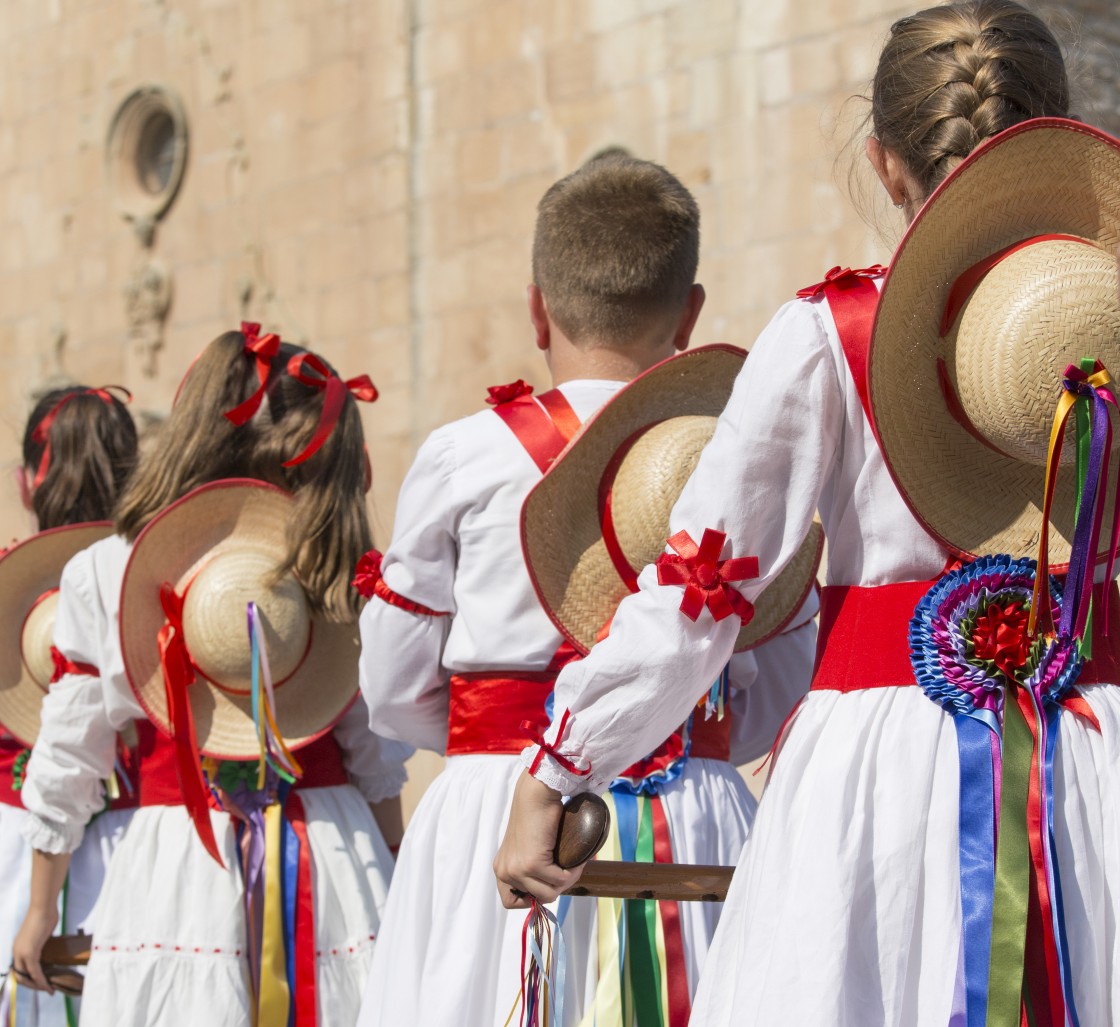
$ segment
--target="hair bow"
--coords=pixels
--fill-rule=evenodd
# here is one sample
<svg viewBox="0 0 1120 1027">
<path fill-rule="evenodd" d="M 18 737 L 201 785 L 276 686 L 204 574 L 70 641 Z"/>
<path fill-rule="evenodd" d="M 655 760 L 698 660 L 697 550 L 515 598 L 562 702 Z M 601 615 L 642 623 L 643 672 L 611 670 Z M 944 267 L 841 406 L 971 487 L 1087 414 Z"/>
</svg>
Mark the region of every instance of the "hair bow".
<svg viewBox="0 0 1120 1027">
<path fill-rule="evenodd" d="M 256 323 L 242 322 L 240 330 L 244 337 L 243 354 L 254 359 L 259 385 L 256 391 L 246 400 L 231 410 L 225 412 L 224 416 L 236 426 L 242 426 L 254 416 L 259 408 L 265 394 L 271 364 L 278 354 L 281 343 L 280 335 L 272 333 L 260 336 L 260 324 Z"/>
<path fill-rule="evenodd" d="M 287 366 L 287 372 L 291 377 L 312 388 L 324 391 L 323 407 L 317 428 L 304 450 L 295 457 L 285 462 L 282 466 L 289 467 L 303 463 L 318 451 L 332 432 L 341 414 L 347 393 L 362 402 L 374 402 L 378 397 L 378 391 L 369 376 L 364 374 L 344 381 L 333 373 L 319 357 L 312 353 L 306 352 L 292 357 Z"/>
<path fill-rule="evenodd" d="M 109 390 L 118 390 L 125 398 L 125 402 L 131 402 L 132 395 L 125 387 L 116 385 L 110 385 L 97 388 L 83 388 L 69 393 L 61 398 L 36 425 L 32 432 L 32 442 L 44 446 L 32 487 L 37 488 L 41 485 L 49 470 L 52 450 L 49 435 L 50 430 L 58 414 L 67 403 L 79 396 L 94 396 L 111 406 L 115 398 Z"/>
</svg>

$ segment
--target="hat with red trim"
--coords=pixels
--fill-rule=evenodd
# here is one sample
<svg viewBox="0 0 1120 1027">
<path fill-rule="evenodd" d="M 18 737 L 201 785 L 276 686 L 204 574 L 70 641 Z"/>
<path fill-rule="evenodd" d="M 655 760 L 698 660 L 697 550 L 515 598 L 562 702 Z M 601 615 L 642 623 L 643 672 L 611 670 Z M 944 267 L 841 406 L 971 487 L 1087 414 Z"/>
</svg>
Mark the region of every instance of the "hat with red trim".
<svg viewBox="0 0 1120 1027">
<path fill-rule="evenodd" d="M 27 747 L 33 746 L 39 732 L 41 704 L 54 675 L 55 665 L 52 653 L 52 640 L 60 580 L 65 565 L 75 554 L 113 533 L 111 522 L 89 522 L 46 530 L 18 543 L 0 555 L 0 690 L 0 725 Z"/>
<path fill-rule="evenodd" d="M 356 624 L 331 622 L 314 614 L 298 578 L 280 568 L 295 500 L 287 492 L 258 480 L 233 479 L 204 484 L 164 510 L 145 527 L 133 545 L 123 577 L 120 622 L 121 646 L 127 678 L 145 711 L 158 728 L 187 745 L 193 728 L 198 753 L 220 759 L 250 759 L 272 753 L 272 744 L 296 748 L 327 732 L 351 705 L 357 695 L 359 642 Z"/>
<path fill-rule="evenodd" d="M 1040 505 L 1054 410 L 1067 366 L 1091 357 L 1120 374 L 1120 303 L 1118 299 L 1116 247 L 1120 240 L 1120 141 L 1082 123 L 1059 119 L 1040 119 L 1019 124 L 977 150 L 935 191 L 910 226 L 895 255 L 881 292 L 869 355 L 868 382 L 873 420 L 890 473 L 917 518 L 933 536 L 959 555 L 1005 553 L 1015 557 L 1035 555 L 1040 541 Z M 1068 563 L 1076 519 L 1075 449 L 1067 444 L 1054 495 L 1048 548 L 1051 566 Z M 1110 477 L 1115 477 L 1120 451 L 1113 449 Z M 1099 557 L 1108 548 L 1107 532 L 1101 534 Z"/>
<path fill-rule="evenodd" d="M 671 511 L 715 429 L 716 422 L 728 400 L 746 354 L 736 347 L 717 345 L 684 352 L 658 364 L 627 384 L 585 425 L 527 497 L 522 510 L 522 541 L 527 567 L 539 600 L 561 633 L 582 653 L 590 650 L 608 624 L 621 600 L 636 589 L 636 577 L 643 567 L 658 560 L 666 547 Z M 754 602 L 754 616 L 740 632 L 736 647 L 739 651 L 757 645 L 786 628 L 814 583 L 823 545 L 823 531 L 816 523 L 791 562 Z"/>
</svg>

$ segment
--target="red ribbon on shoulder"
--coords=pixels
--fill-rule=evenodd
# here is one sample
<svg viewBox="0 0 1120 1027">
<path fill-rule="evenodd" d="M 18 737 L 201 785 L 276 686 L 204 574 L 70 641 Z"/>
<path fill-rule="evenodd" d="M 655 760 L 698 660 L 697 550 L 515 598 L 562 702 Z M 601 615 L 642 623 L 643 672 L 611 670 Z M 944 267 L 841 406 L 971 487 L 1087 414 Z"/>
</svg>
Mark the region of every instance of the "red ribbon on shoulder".
<svg viewBox="0 0 1120 1027">
<path fill-rule="evenodd" d="M 243 353 L 255 361 L 255 366 L 259 387 L 249 398 L 231 410 L 224 412 L 224 416 L 236 426 L 243 426 L 257 413 L 265 394 L 271 363 L 279 353 L 281 342 L 280 336 L 274 333 L 260 335 L 261 324 L 257 323 L 242 322 L 240 330 L 244 337 Z"/>
<path fill-rule="evenodd" d="M 529 774 L 535 774 L 539 768 L 545 754 L 550 755 L 562 768 L 579 777 L 589 776 L 592 769 L 590 763 L 584 768 L 578 767 L 573 757 L 560 753 L 556 747 L 565 732 L 571 711 L 565 710 L 560 721 L 556 736 L 558 741 L 554 744 L 546 742 L 543 732 L 538 724 L 530 720 L 523 720 L 520 726 L 521 733 L 538 745 L 539 749 L 529 768 Z"/>
<path fill-rule="evenodd" d="M 51 459 L 51 445 L 49 437 L 50 429 L 62 408 L 75 398 L 82 396 L 93 396 L 100 399 L 107 405 L 112 405 L 114 397 L 109 390 L 117 390 L 124 396 L 126 402 L 131 402 L 132 395 L 125 387 L 116 385 L 109 385 L 96 388 L 85 388 L 69 393 L 61 398 L 36 425 L 32 432 L 32 441 L 44 447 L 34 480 L 33 487 L 38 489 L 48 473 Z"/>
<path fill-rule="evenodd" d="M 696 621 L 706 605 L 715 620 L 719 621 L 735 613 L 745 626 L 753 618 L 754 606 L 729 583 L 759 577 L 758 557 L 743 557 L 720 560 L 727 534 L 711 529 L 705 529 L 699 547 L 684 529 L 667 540 L 675 554 L 662 554 L 657 561 L 658 580 L 661 585 L 679 584 L 685 587 L 680 609 L 691 621 Z"/>
<path fill-rule="evenodd" d="M 288 374 L 305 385 L 324 392 L 323 409 L 314 435 L 301 453 L 284 463 L 285 467 L 295 466 L 307 460 L 320 449 L 332 432 L 342 411 L 347 394 L 362 402 L 374 402 L 378 397 L 378 391 L 369 376 L 364 374 L 344 381 L 332 372 L 320 358 L 313 353 L 305 352 L 291 358 L 287 367 Z"/>
<path fill-rule="evenodd" d="M 488 394 L 485 402 L 492 406 L 496 406 L 511 402 L 524 396 L 529 396 L 533 394 L 533 386 L 528 384 L 523 380 L 519 379 L 514 382 L 508 384 L 488 387 Z"/>
<path fill-rule="evenodd" d="M 195 670 L 187 649 L 183 628 L 183 600 L 169 583 L 161 584 L 160 599 L 167 620 L 158 633 L 158 643 L 172 737 L 175 743 L 176 768 L 184 805 L 207 852 L 224 868 L 224 864 L 219 852 L 210 817 L 209 792 L 203 777 L 192 711 L 187 690 L 195 680 Z"/>
<path fill-rule="evenodd" d="M 886 268 L 878 263 L 867 268 L 859 269 L 854 269 L 837 266 L 827 272 L 824 280 L 811 286 L 800 289 L 796 294 L 798 298 L 814 298 L 823 294 L 827 286 L 841 283 L 849 280 L 865 278 L 870 279 L 879 277 L 886 272 Z"/>
</svg>

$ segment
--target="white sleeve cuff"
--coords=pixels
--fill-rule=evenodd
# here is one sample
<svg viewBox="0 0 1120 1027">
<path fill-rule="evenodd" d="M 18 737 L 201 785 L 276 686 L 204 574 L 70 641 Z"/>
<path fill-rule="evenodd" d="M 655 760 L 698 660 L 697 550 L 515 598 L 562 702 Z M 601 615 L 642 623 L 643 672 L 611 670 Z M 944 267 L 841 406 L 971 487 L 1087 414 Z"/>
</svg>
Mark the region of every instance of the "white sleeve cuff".
<svg viewBox="0 0 1120 1027">
<path fill-rule="evenodd" d="M 21 829 L 21 833 L 33 850 L 53 854 L 73 853 L 80 845 L 84 834 L 84 825 L 80 824 L 54 822 L 43 818 L 33 813 L 29 813 Z"/>
</svg>

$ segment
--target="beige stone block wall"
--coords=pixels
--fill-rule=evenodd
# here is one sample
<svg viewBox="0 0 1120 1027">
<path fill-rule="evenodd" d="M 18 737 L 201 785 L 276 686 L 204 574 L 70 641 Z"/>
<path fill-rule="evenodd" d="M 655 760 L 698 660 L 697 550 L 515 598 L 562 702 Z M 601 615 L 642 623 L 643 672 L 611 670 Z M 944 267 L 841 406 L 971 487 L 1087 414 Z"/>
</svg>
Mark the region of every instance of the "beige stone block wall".
<svg viewBox="0 0 1120 1027">
<path fill-rule="evenodd" d="M 0 19 L 0 353 L 7 372 L 0 383 L 0 462 L 6 472 L 18 464 L 18 437 L 32 390 L 60 377 L 132 387 L 137 411 L 165 412 L 184 369 L 211 336 L 247 317 L 319 349 L 346 375 L 370 371 L 383 397 L 363 413 L 375 472 L 372 506 L 377 537 L 388 539 L 398 484 L 428 429 L 479 407 L 487 385 L 520 377 L 545 385 L 545 369 L 532 344 L 524 304 L 535 203 L 549 184 L 603 146 L 619 145 L 669 166 L 695 191 L 704 215 L 701 276 L 709 295 L 694 341 L 749 344 L 779 304 L 834 264 L 884 260 L 890 245 L 860 220 L 833 163 L 849 138 L 853 111 L 844 100 L 864 90 L 890 20 L 911 8 L 895 0 L 366 0 L 9 0 Z M 155 233 L 153 254 L 172 271 L 175 292 L 155 375 L 146 377 L 130 344 L 122 290 L 141 257 L 141 244 L 116 209 L 104 173 L 105 138 L 112 114 L 128 91 L 151 82 L 169 85 L 185 103 L 190 130 L 190 156 L 181 192 Z M 0 478 L 0 536 L 24 535 L 28 526 L 7 473 Z M 439 761 L 421 757 L 409 803 Z M 874 212 L 888 232 L 897 215 L 879 205 Z"/>
</svg>

